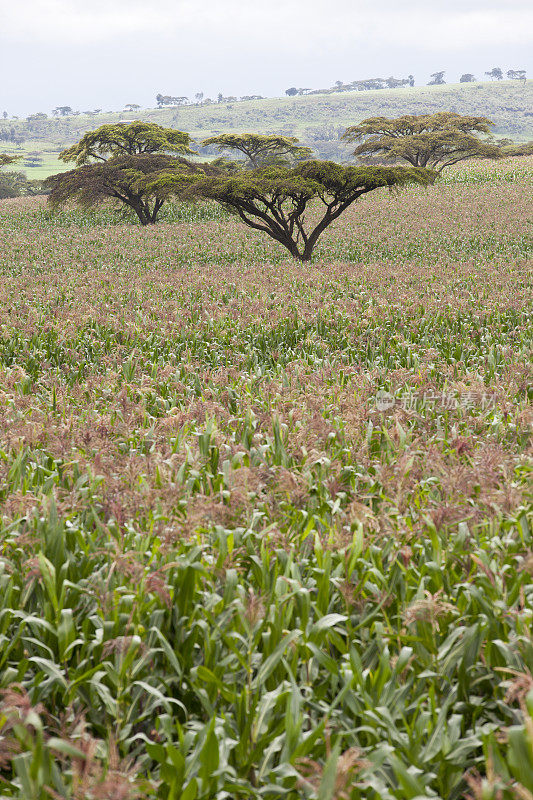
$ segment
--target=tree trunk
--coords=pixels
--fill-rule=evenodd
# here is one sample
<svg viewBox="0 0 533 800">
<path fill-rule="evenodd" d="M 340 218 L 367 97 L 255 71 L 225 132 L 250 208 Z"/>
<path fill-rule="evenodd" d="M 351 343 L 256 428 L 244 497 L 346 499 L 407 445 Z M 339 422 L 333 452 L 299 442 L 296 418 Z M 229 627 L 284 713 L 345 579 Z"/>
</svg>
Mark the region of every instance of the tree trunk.
<svg viewBox="0 0 533 800">
<path fill-rule="evenodd" d="M 303 260 L 303 256 L 300 252 L 296 243 L 293 239 L 288 236 L 284 237 L 271 231 L 265 231 L 276 241 L 286 248 L 290 253 L 293 257 L 299 260 Z"/>
<path fill-rule="evenodd" d="M 289 251 L 293 257 L 299 260 L 307 260 L 304 255 L 305 250 L 302 252 L 300 252 L 296 243 L 292 239 L 288 239 L 287 242 L 282 242 Z"/>
<path fill-rule="evenodd" d="M 315 244 L 315 242 L 308 241 L 302 253 L 297 256 L 302 261 L 310 261 Z"/>
<path fill-rule="evenodd" d="M 151 222 L 147 217 L 141 203 L 133 201 L 126 203 L 133 209 L 142 225 L 147 225 Z"/>
</svg>

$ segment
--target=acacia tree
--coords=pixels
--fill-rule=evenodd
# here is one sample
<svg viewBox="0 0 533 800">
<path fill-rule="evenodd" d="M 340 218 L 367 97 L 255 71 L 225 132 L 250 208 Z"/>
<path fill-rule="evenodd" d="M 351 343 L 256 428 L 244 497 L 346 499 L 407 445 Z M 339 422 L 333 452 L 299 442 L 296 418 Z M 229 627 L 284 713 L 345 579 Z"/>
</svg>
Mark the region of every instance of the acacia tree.
<svg viewBox="0 0 533 800">
<path fill-rule="evenodd" d="M 410 78 L 401 79 L 397 79 L 392 76 L 384 80 L 388 88 L 398 88 L 403 87 L 407 85 L 412 85 L 410 82 Z"/>
<path fill-rule="evenodd" d="M 446 167 L 468 158 L 500 158 L 502 154 L 499 147 L 489 142 L 480 140 L 475 134 L 480 133 L 490 134 L 491 122 L 486 117 L 464 116 L 450 112 L 440 112 L 435 114 L 418 115 L 406 115 L 398 118 L 376 117 L 367 118 L 357 125 L 347 128 L 342 138 L 349 142 L 362 142 L 352 153 L 356 156 L 383 155 L 386 160 L 404 160 L 416 167 L 424 167 L 440 172 Z"/>
<path fill-rule="evenodd" d="M 506 73 L 507 78 L 511 80 L 515 80 L 526 81 L 526 70 L 514 70 L 510 69 Z"/>
<path fill-rule="evenodd" d="M 209 163 L 219 174 L 234 175 L 243 171 L 243 162 L 232 159 L 225 156 L 219 156 Z"/>
<path fill-rule="evenodd" d="M 362 195 L 381 187 L 394 187 L 412 182 L 427 184 L 434 180 L 435 174 L 425 169 L 402 167 L 365 167 L 343 166 L 330 161 L 308 161 L 292 167 L 271 166 L 243 172 L 235 176 L 207 176 L 194 181 L 184 193 L 191 198 L 213 200 L 234 213 L 249 227 L 263 232 L 287 248 L 293 257 L 302 261 L 309 261 L 314 248 L 322 232 Z M 323 213 L 310 229 L 306 224 L 306 212 L 311 201 L 317 201 Z M 316 210 L 316 202 L 313 208 L 313 217 Z"/>
<path fill-rule="evenodd" d="M 312 151 L 307 147 L 298 145 L 298 138 L 273 135 L 262 135 L 254 133 L 245 133 L 243 134 L 223 134 L 207 138 L 202 142 L 202 146 L 216 146 L 219 152 L 228 151 L 238 152 L 244 155 L 247 161 L 247 166 L 253 169 L 269 165 L 284 165 L 312 158 Z"/>
<path fill-rule="evenodd" d="M 72 200 L 83 207 L 90 207 L 108 200 L 114 200 L 130 208 L 134 211 L 142 225 L 146 225 L 155 223 L 162 206 L 170 196 L 180 196 L 183 190 L 197 178 L 198 174 L 204 175 L 208 166 L 192 164 L 183 158 L 161 154 L 144 153 L 140 154 L 118 156 L 106 161 L 82 165 L 78 168 L 51 176 L 44 181 L 44 186 L 51 190 L 48 201 L 52 209 L 57 209 Z"/>
<path fill-rule="evenodd" d="M 190 149 L 190 134 L 181 131 L 163 127 L 154 123 L 136 121 L 129 123 L 105 124 L 93 131 L 86 133 L 78 143 L 60 153 L 59 158 L 65 162 L 74 161 L 78 167 L 93 161 L 105 162 L 109 158 L 120 156 L 144 154 L 152 154 L 160 152 L 170 152 L 182 154 L 191 154 L 195 152 Z"/>
<path fill-rule="evenodd" d="M 496 67 L 491 70 L 485 72 L 485 75 L 489 76 L 492 80 L 496 79 L 497 80 L 502 80 L 503 78 L 503 72 L 501 68 L 497 67 Z"/>
<path fill-rule="evenodd" d="M 156 100 L 158 107 L 177 105 L 180 98 L 168 95 L 164 95 L 159 92 L 156 96 Z"/>
<path fill-rule="evenodd" d="M 13 156 L 6 154 L 4 154 L 0 153 L 0 167 L 13 163 L 17 161 L 22 157 L 20 156 Z"/>
<path fill-rule="evenodd" d="M 373 79 L 368 79 L 356 81 L 352 84 L 353 88 L 359 91 L 376 90 L 382 89 L 386 86 L 384 79 L 380 78 L 371 78 Z"/>
</svg>

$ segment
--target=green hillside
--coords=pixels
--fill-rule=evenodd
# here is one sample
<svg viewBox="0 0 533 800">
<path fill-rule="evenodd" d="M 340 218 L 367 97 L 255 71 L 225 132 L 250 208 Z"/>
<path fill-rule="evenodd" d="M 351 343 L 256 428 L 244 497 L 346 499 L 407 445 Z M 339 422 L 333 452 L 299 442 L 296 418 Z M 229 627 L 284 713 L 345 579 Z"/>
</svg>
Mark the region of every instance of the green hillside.
<svg viewBox="0 0 533 800">
<path fill-rule="evenodd" d="M 464 114 L 486 115 L 495 122 L 495 135 L 521 141 L 533 140 L 533 79 L 522 83 L 516 81 L 486 82 L 367 91 L 329 92 L 299 97 L 270 98 L 261 100 L 140 110 L 135 115 L 124 112 L 114 112 L 56 118 L 0 121 L 0 132 L 13 131 L 16 137 L 25 139 L 22 143 L 0 142 L 0 149 L 5 152 L 19 153 L 25 157 L 21 166 L 30 178 L 39 178 L 68 167 L 57 160 L 57 154 L 66 146 L 78 140 L 84 132 L 105 123 L 125 118 L 148 120 L 187 131 L 198 140 L 218 132 L 235 131 L 256 131 L 294 135 L 313 148 L 320 157 L 344 160 L 349 157 L 350 147 L 338 140 L 346 127 L 372 115 L 397 116 L 408 113 L 418 114 L 446 110 Z M 30 166 L 29 153 L 42 160 Z"/>
</svg>

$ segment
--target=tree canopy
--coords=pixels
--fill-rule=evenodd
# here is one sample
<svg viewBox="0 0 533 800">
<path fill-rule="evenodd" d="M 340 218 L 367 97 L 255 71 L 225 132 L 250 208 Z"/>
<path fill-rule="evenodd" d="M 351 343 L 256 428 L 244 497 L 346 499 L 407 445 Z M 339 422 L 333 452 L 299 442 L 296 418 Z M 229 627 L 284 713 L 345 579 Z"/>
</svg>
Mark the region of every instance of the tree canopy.
<svg viewBox="0 0 533 800">
<path fill-rule="evenodd" d="M 187 97 L 180 97 L 165 95 L 158 93 L 156 96 L 156 100 L 158 107 L 178 105 L 188 99 Z"/>
<path fill-rule="evenodd" d="M 14 163 L 19 160 L 22 156 L 13 156 L 6 154 L 0 153 L 0 167 Z"/>
<path fill-rule="evenodd" d="M 533 141 L 528 142 L 520 144 L 516 144 L 512 142 L 507 142 L 502 145 L 502 153 L 504 157 L 528 156 L 533 155 Z"/>
<path fill-rule="evenodd" d="M 425 167 L 440 172 L 446 167 L 468 158 L 500 158 L 502 154 L 499 147 L 489 142 L 480 139 L 474 134 L 481 133 L 489 134 L 492 123 L 486 117 L 476 116 L 464 116 L 451 112 L 440 112 L 435 114 L 417 115 L 406 115 L 398 118 L 376 117 L 367 118 L 357 125 L 347 128 L 342 138 L 350 142 L 363 141 L 352 153 L 357 156 L 382 155 L 388 160 L 404 160 L 416 167 Z"/>
<path fill-rule="evenodd" d="M 511 80 L 515 80 L 526 81 L 526 70 L 514 70 L 510 69 L 506 73 L 507 78 Z"/>
<path fill-rule="evenodd" d="M 190 149 L 190 135 L 181 131 L 163 127 L 158 124 L 138 121 L 127 124 L 121 123 L 103 125 L 93 131 L 86 133 L 78 143 L 60 153 L 59 158 L 66 162 L 73 161 L 79 166 L 95 161 L 103 162 L 113 157 L 140 154 L 168 153 L 191 154 L 195 152 Z"/>
<path fill-rule="evenodd" d="M 170 195 L 179 196 L 182 190 L 195 180 L 198 174 L 204 175 L 208 165 L 194 165 L 183 158 L 162 154 L 143 153 L 134 155 L 121 155 L 107 161 L 88 164 L 47 178 L 43 185 L 51 189 L 48 201 L 52 208 L 57 209 L 69 201 L 74 201 L 84 207 L 89 207 L 110 199 L 115 200 L 133 210 L 143 225 L 155 223 L 161 208 Z"/>
<path fill-rule="evenodd" d="M 17 197 L 23 194 L 38 194 L 41 186 L 41 181 L 29 181 L 26 177 L 25 173 L 21 171 L 9 171 L 0 173 L 0 199 Z M 15 155 L 11 155 L 0 153 L 0 168 L 13 164 L 20 160 L 23 156 Z"/>
<path fill-rule="evenodd" d="M 355 201 L 362 195 L 381 187 L 393 187 L 412 182 L 428 185 L 436 176 L 428 170 L 404 167 L 365 167 L 343 166 L 330 161 L 308 161 L 292 167 L 270 166 L 242 172 L 235 176 L 205 176 L 191 183 L 185 194 L 195 198 L 213 200 L 237 214 L 247 226 L 265 233 L 288 249 L 292 256 L 303 261 L 309 260 L 320 234 Z M 308 230 L 305 214 L 309 203 L 316 199 L 322 212 L 317 222 Z"/>
<path fill-rule="evenodd" d="M 298 139 L 294 137 L 288 137 L 276 135 L 262 135 L 254 133 L 245 133 L 241 134 L 222 134 L 205 139 L 202 143 L 203 146 L 216 146 L 219 152 L 228 151 L 239 152 L 247 158 L 247 166 L 253 169 L 269 165 L 286 165 L 311 158 L 313 153 L 309 148 L 298 144 Z"/>
</svg>

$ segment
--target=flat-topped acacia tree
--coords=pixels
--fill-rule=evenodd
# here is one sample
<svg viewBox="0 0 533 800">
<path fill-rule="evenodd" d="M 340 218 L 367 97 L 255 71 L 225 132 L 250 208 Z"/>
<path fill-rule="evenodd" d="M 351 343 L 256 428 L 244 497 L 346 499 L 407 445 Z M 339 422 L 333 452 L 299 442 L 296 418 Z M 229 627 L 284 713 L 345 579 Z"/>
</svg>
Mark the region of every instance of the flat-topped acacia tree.
<svg viewBox="0 0 533 800">
<path fill-rule="evenodd" d="M 269 165 L 285 166 L 312 158 L 312 151 L 307 147 L 298 144 L 299 140 L 294 137 L 288 137 L 276 135 L 264 135 L 253 133 L 233 134 L 229 133 L 215 136 L 204 139 L 201 146 L 216 146 L 219 152 L 230 151 L 239 153 L 245 156 L 246 160 L 245 165 L 252 169 Z"/>
<path fill-rule="evenodd" d="M 72 201 L 86 208 L 99 204 L 107 200 L 114 200 L 132 209 L 142 225 L 154 224 L 163 205 L 172 196 L 181 196 L 183 189 L 211 170 L 209 165 L 193 164 L 183 158 L 164 154 L 141 153 L 136 155 L 123 155 L 101 162 L 87 164 L 69 171 L 50 176 L 44 182 L 44 186 L 51 189 L 48 199 L 49 206 L 55 210 Z"/>
<path fill-rule="evenodd" d="M 55 210 L 71 200 L 86 208 L 110 199 L 125 205 L 133 210 L 143 225 L 155 223 L 161 208 L 170 195 L 163 175 L 172 176 L 173 195 L 179 194 L 180 189 L 192 181 L 197 173 L 205 174 L 205 170 L 211 171 L 208 165 L 193 164 L 182 157 L 192 153 L 189 134 L 152 123 L 135 122 L 104 125 L 85 134 L 79 142 L 61 153 L 59 157 L 66 162 L 75 161 L 76 169 L 48 177 L 44 185 L 51 189 L 48 202 Z"/>
<path fill-rule="evenodd" d="M 235 176 L 206 176 L 192 182 L 184 194 L 199 199 L 213 200 L 237 214 L 247 226 L 265 233 L 288 249 L 292 256 L 302 261 L 308 261 L 322 232 L 362 195 L 381 187 L 398 187 L 412 182 L 427 185 L 433 181 L 437 174 L 424 169 L 411 167 L 366 167 L 344 166 L 328 161 L 307 161 L 292 168 L 282 167 L 265 167 L 240 173 Z M 305 214 L 311 201 L 324 211 L 315 226 L 307 229 Z"/>
<path fill-rule="evenodd" d="M 111 158 L 143 154 L 170 153 L 185 155 L 195 153 L 190 148 L 190 134 L 181 131 L 163 127 L 154 123 L 136 121 L 129 123 L 107 124 L 85 134 L 79 142 L 60 153 L 59 158 L 66 162 L 74 161 L 78 167 L 94 161 L 104 162 Z"/>
<path fill-rule="evenodd" d="M 415 115 L 406 115 L 398 118 L 376 117 L 367 118 L 357 125 L 348 128 L 342 138 L 349 142 L 361 142 L 352 153 L 356 156 L 370 156 L 381 155 L 388 160 L 404 160 L 416 167 L 426 167 L 440 173 L 444 168 L 466 159 L 502 158 L 502 152 L 498 146 L 480 139 L 476 134 L 490 134 L 492 124 L 490 120 L 481 116 L 465 116 L 450 112 L 440 112 L 435 114 Z"/>
</svg>

